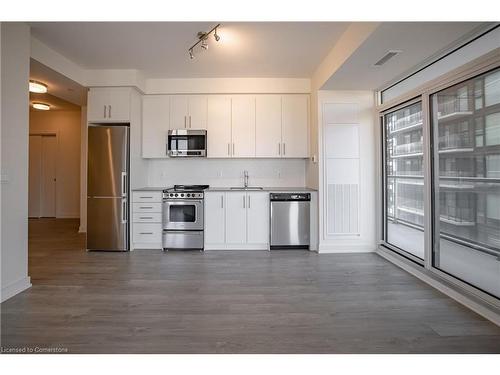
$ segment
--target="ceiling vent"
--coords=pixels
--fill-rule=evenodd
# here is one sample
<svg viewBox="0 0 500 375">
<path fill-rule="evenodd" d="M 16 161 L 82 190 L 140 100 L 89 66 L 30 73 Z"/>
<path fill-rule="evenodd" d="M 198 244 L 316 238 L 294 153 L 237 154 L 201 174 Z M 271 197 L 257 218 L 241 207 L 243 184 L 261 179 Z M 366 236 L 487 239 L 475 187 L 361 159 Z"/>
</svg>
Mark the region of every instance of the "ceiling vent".
<svg viewBox="0 0 500 375">
<path fill-rule="evenodd" d="M 381 58 L 374 64 L 374 66 L 379 67 L 383 65 L 388 61 L 403 51 L 397 50 L 390 50 Z"/>
</svg>

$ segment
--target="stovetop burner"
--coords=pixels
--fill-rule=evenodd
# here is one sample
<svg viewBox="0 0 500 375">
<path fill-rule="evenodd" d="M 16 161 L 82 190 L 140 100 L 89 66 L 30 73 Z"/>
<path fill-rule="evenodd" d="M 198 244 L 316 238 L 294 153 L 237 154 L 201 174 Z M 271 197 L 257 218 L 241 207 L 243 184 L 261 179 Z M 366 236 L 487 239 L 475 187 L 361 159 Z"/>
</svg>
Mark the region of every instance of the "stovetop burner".
<svg viewBox="0 0 500 375">
<path fill-rule="evenodd" d="M 183 199 L 188 198 L 192 199 L 194 198 L 199 199 L 204 197 L 203 191 L 209 188 L 209 185 L 174 185 L 174 187 L 169 189 L 165 189 L 163 192 L 163 197 L 166 199 Z"/>
</svg>

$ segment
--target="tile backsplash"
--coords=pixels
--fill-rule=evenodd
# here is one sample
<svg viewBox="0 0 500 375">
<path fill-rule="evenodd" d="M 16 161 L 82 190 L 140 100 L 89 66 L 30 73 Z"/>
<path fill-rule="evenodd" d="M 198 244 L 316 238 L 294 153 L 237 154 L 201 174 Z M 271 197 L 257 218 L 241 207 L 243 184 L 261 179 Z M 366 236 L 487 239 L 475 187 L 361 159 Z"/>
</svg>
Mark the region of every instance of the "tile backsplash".
<svg viewBox="0 0 500 375">
<path fill-rule="evenodd" d="M 305 187 L 306 159 L 225 159 L 187 158 L 185 159 L 150 159 L 148 167 L 148 186 L 168 187 L 177 184 L 208 184 L 215 187 L 242 186 L 244 169 L 249 172 L 249 186 Z"/>
</svg>

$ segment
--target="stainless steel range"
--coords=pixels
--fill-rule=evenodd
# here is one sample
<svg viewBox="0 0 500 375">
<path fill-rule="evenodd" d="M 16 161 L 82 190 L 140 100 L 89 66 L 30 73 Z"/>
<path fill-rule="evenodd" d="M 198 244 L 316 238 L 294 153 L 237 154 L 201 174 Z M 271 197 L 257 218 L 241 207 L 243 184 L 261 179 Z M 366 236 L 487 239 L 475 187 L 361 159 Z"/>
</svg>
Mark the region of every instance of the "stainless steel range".
<svg viewBox="0 0 500 375">
<path fill-rule="evenodd" d="M 163 246 L 164 250 L 177 249 L 194 249 L 203 250 L 204 242 L 204 190 L 208 188 L 208 185 L 175 185 L 174 188 L 163 190 Z"/>
</svg>

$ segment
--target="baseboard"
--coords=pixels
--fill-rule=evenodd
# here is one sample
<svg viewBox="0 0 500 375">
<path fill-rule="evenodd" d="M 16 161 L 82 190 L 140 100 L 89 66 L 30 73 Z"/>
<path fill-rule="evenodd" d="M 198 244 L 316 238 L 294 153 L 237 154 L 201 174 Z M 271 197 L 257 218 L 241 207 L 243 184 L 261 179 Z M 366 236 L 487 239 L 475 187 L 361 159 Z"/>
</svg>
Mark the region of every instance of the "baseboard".
<svg viewBox="0 0 500 375">
<path fill-rule="evenodd" d="M 79 228 L 78 232 L 81 233 L 86 233 L 86 226 L 80 225 Z"/>
<path fill-rule="evenodd" d="M 417 266 L 410 261 L 402 259 L 386 250 L 378 248 L 376 252 L 377 254 L 414 276 L 451 298 L 499 326 L 500 326 L 500 311 L 495 307 L 482 300 L 477 297 L 470 294 L 456 286 L 442 279 L 419 266 Z"/>
<path fill-rule="evenodd" d="M 3 302 L 23 291 L 31 287 L 32 285 L 30 281 L 30 277 L 28 276 L 26 277 L 18 280 L 6 286 L 1 289 L 1 302 Z"/>
<path fill-rule="evenodd" d="M 319 245 L 318 252 L 319 254 L 340 253 L 364 253 L 375 252 L 375 246 L 364 244 L 351 245 L 325 244 L 324 243 Z"/>
</svg>

